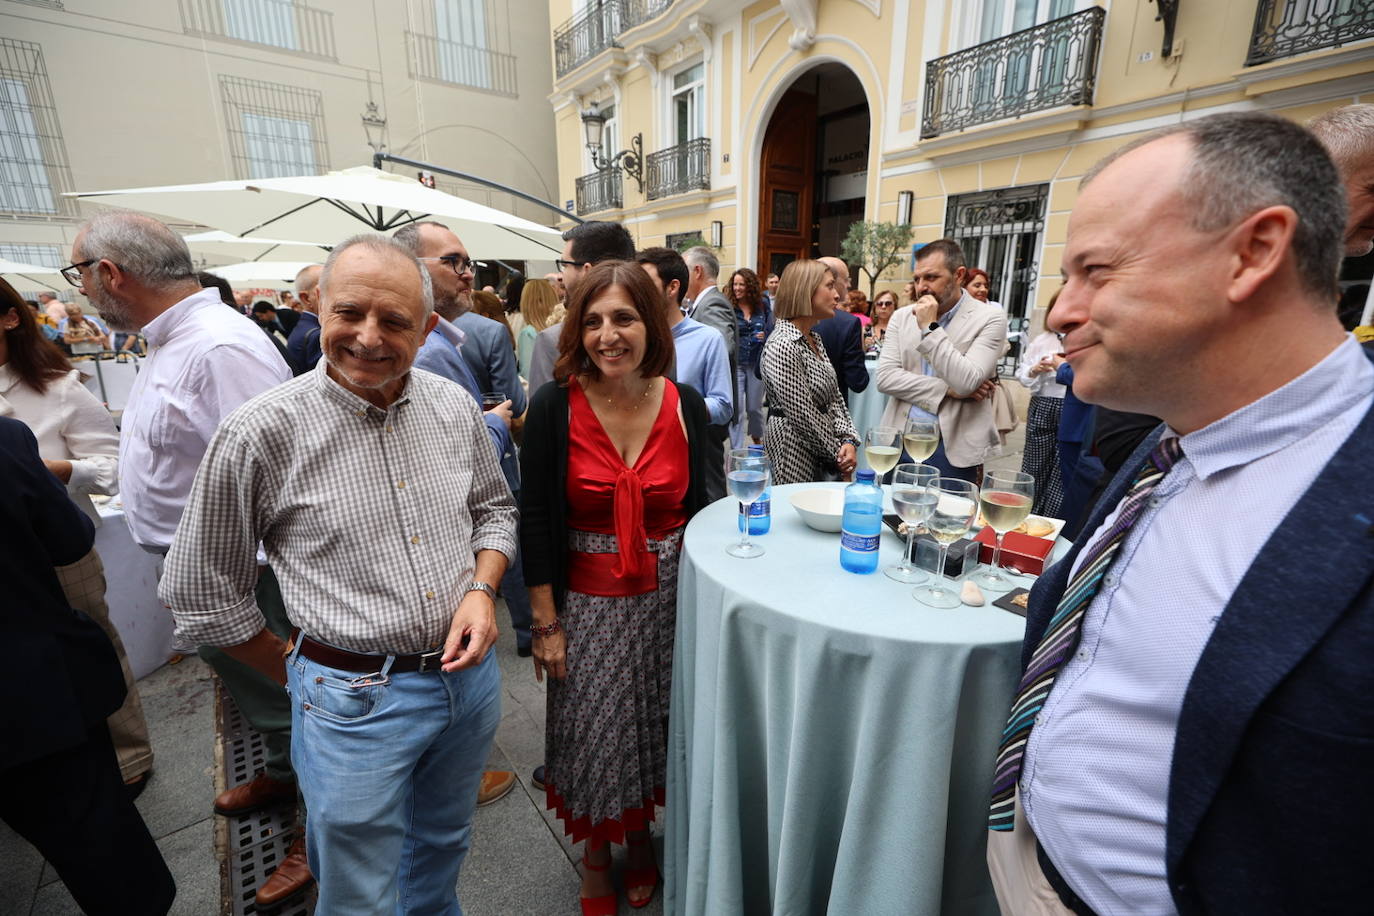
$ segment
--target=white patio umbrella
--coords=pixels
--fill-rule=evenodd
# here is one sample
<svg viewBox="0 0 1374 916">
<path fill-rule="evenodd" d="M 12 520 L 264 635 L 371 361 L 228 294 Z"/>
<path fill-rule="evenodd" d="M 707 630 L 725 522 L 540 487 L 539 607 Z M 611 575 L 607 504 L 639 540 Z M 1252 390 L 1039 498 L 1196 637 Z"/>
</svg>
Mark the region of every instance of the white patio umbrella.
<svg viewBox="0 0 1374 916">
<path fill-rule="evenodd" d="M 290 289 L 297 274 L 307 267 L 321 262 L 315 261 L 250 261 L 224 266 L 207 268 L 207 270 L 227 280 L 234 285 L 250 285 L 260 287 L 268 287 L 279 290 Z"/>
<path fill-rule="evenodd" d="M 67 285 L 61 278 L 60 269 L 23 263 L 0 258 L 0 274 L 15 287 L 28 288 L 33 285 L 58 292 Z M 27 281 L 21 285 L 20 280 Z"/>
<path fill-rule="evenodd" d="M 301 242 L 335 244 L 352 235 L 369 230 L 387 233 L 416 220 L 432 220 L 448 226 L 462 239 L 472 257 L 480 259 L 549 259 L 559 257 L 563 244 L 557 231 L 508 213 L 429 188 L 414 179 L 366 166 L 314 176 L 224 181 L 197 184 L 86 192 L 68 195 L 92 203 L 129 208 L 213 227 L 235 236 L 264 237 Z"/>
<path fill-rule="evenodd" d="M 328 254 L 327 248 L 330 243 L 309 244 L 278 239 L 236 236 L 220 230 L 213 230 L 183 236 L 192 253 L 210 257 L 225 258 L 235 263 L 245 260 L 255 261 L 270 257 L 276 260 L 289 260 L 313 263 L 323 263 Z"/>
</svg>

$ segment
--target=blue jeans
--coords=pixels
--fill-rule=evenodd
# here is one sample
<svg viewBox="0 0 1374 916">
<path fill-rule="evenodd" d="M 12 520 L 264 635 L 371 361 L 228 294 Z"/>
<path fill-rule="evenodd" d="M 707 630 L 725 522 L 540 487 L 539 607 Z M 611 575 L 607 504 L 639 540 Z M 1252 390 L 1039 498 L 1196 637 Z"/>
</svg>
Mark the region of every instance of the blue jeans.
<svg viewBox="0 0 1374 916">
<path fill-rule="evenodd" d="M 499 670 L 493 651 L 477 667 L 449 674 L 438 671 L 389 674 L 390 659 L 379 655 L 380 674 L 370 676 L 334 669 L 293 653 L 286 668 L 292 704 L 292 760 L 308 809 L 307 850 L 310 867 L 319 884 L 318 913 L 330 916 L 375 916 L 382 913 L 462 916 L 455 889 L 459 870 L 470 844 L 471 827 L 481 776 L 500 717 Z"/>
<path fill-rule="evenodd" d="M 507 604 L 509 614 L 519 648 L 529 648 L 533 642 L 530 628 L 532 623 L 532 609 L 524 579 L 522 557 L 517 546 L 517 554 L 508 565 L 500 583 L 500 592 Z M 519 500 L 519 492 L 514 495 L 518 506 Z"/>
</svg>

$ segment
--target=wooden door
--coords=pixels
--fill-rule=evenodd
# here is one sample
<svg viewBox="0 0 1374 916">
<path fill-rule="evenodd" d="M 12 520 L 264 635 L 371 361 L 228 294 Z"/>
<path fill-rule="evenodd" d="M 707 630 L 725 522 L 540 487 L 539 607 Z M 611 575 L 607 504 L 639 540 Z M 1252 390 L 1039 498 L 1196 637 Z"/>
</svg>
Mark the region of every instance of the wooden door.
<svg viewBox="0 0 1374 916">
<path fill-rule="evenodd" d="M 813 228 L 815 181 L 815 154 L 817 115 L 816 96 L 794 88 L 783 97 L 766 130 L 762 150 L 760 175 L 759 222 L 760 229 L 757 269 L 762 279 L 770 272 L 780 274 L 784 266 L 794 260 L 810 257 Z"/>
</svg>

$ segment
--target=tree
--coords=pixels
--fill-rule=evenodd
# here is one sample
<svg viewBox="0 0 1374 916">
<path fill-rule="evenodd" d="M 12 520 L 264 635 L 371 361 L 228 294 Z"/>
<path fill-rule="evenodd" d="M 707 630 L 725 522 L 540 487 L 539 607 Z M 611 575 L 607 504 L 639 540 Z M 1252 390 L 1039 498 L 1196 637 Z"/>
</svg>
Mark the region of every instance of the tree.
<svg viewBox="0 0 1374 916">
<path fill-rule="evenodd" d="M 863 270 L 869 276 L 869 299 L 873 298 L 878 277 L 887 269 L 898 264 L 908 252 L 913 230 L 912 225 L 873 221 L 861 221 L 852 224 L 842 244 L 842 253 L 845 260 Z"/>
</svg>

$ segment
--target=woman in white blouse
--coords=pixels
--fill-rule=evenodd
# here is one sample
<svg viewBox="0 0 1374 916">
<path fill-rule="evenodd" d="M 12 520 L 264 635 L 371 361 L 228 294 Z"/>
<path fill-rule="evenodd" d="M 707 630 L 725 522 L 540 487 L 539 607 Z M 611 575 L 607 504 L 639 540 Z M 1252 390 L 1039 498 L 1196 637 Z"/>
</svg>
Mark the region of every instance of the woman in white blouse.
<svg viewBox="0 0 1374 916">
<path fill-rule="evenodd" d="M 99 525 L 99 517 L 90 499 L 91 494 L 114 495 L 118 489 L 118 433 L 107 410 L 85 386 L 62 352 L 44 338 L 31 311 L 10 285 L 0 278 L 0 387 L 0 416 L 9 416 L 24 422 L 34 434 L 47 468 L 66 485 L 73 501 Z M 134 795 L 145 785 L 152 767 L 152 752 L 139 696 L 119 634 L 111 623 L 105 599 L 105 577 L 99 556 L 93 549 L 82 561 L 55 569 L 70 604 L 95 620 L 112 639 L 123 668 L 129 696 L 109 721 L 123 776 Z"/>
<path fill-rule="evenodd" d="M 1056 370 L 1063 361 L 1062 348 L 1058 335 L 1051 331 L 1044 331 L 1032 340 L 1022 355 L 1016 374 L 1017 380 L 1031 391 L 1027 415 L 1022 471 L 1032 475 L 1036 482 L 1036 496 L 1033 513 L 1057 518 L 1062 510 L 1063 490 L 1059 467 L 1057 437 L 1061 410 L 1066 387 L 1056 381 Z"/>
</svg>

